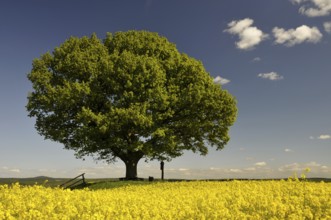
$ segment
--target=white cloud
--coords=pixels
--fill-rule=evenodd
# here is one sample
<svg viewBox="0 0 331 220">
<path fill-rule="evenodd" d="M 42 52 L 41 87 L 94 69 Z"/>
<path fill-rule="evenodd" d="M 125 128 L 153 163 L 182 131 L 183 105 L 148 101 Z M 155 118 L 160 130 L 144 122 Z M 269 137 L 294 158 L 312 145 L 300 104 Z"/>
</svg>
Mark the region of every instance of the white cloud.
<svg viewBox="0 0 331 220">
<path fill-rule="evenodd" d="M 296 28 L 297 29 L 292 29 L 286 30 L 282 28 L 275 27 L 272 31 L 275 38 L 275 43 L 278 44 L 283 44 L 289 47 L 306 42 L 313 43 L 317 43 L 321 40 L 323 36 L 322 34 L 317 27 L 311 27 L 304 25 L 301 26 Z"/>
<path fill-rule="evenodd" d="M 292 151 L 294 150 L 287 148 L 283 150 L 286 152 L 294 152 Z"/>
<path fill-rule="evenodd" d="M 310 136 L 309 139 L 312 140 L 316 139 L 316 138 L 322 140 L 324 140 L 331 139 L 331 135 L 327 134 L 323 134 L 319 136 L 315 138 L 315 137 L 314 136 Z"/>
<path fill-rule="evenodd" d="M 21 172 L 20 169 L 11 169 L 8 171 L 15 173 L 20 173 Z"/>
<path fill-rule="evenodd" d="M 304 1 L 306 0 L 290 0 L 291 2 L 295 4 L 296 2 L 298 4 L 303 2 Z"/>
<path fill-rule="evenodd" d="M 331 136 L 326 134 L 322 134 L 324 135 L 321 135 L 317 138 L 322 140 L 331 139 Z"/>
<path fill-rule="evenodd" d="M 180 168 L 177 170 L 182 171 L 189 171 L 189 169 L 185 168 Z"/>
<path fill-rule="evenodd" d="M 329 22 L 324 22 L 324 24 L 323 25 L 326 32 L 331 34 L 331 21 Z"/>
<path fill-rule="evenodd" d="M 258 62 L 262 60 L 260 57 L 256 57 L 251 61 L 254 62 Z"/>
<path fill-rule="evenodd" d="M 321 167 L 322 165 L 314 161 L 312 161 L 310 162 L 306 164 L 305 165 L 307 169 L 307 167 L 310 168 L 317 167 Z"/>
<path fill-rule="evenodd" d="M 331 169 L 328 166 L 320 164 L 314 161 L 310 161 L 312 162 L 305 163 L 303 164 L 295 163 L 284 165 L 278 168 L 278 171 L 286 175 L 291 175 L 291 172 L 293 175 L 293 172 L 298 174 L 306 172 L 307 168 L 308 169 L 311 171 L 307 174 L 308 178 L 309 176 L 314 177 L 329 177 L 329 173 L 331 173 Z"/>
<path fill-rule="evenodd" d="M 223 78 L 219 76 L 218 76 L 214 78 L 214 83 L 217 84 L 224 85 L 229 83 L 230 81 L 230 80 Z"/>
<path fill-rule="evenodd" d="M 262 41 L 268 37 L 268 35 L 264 33 L 256 27 L 255 27 L 251 25 L 255 22 L 253 20 L 249 18 L 244 18 L 246 19 L 231 21 L 228 25 L 229 28 L 224 31 L 234 35 L 238 35 L 239 37 L 239 41 L 235 43 L 238 49 L 247 50 L 252 49 L 257 45 L 261 43 Z"/>
<path fill-rule="evenodd" d="M 259 162 L 255 163 L 255 166 L 266 166 L 267 165 L 266 162 Z"/>
<path fill-rule="evenodd" d="M 256 168 L 254 167 L 249 167 L 244 169 L 246 171 L 256 171 Z"/>
<path fill-rule="evenodd" d="M 306 169 L 304 168 L 299 164 L 297 163 L 291 163 L 293 164 L 288 164 L 280 167 L 278 170 L 282 172 L 290 171 L 291 172 L 295 172 L 300 171 Z"/>
<path fill-rule="evenodd" d="M 331 0 L 290 0 L 292 3 L 297 4 L 301 4 L 305 3 L 304 5 L 299 8 L 299 12 L 309 17 L 327 16 L 328 15 L 331 13 Z"/>
<path fill-rule="evenodd" d="M 271 72 L 269 73 L 262 73 L 258 74 L 258 77 L 265 79 L 272 80 L 272 81 L 279 80 L 283 79 L 284 77 L 275 72 Z"/>
<path fill-rule="evenodd" d="M 228 171 L 235 173 L 242 173 L 242 170 L 238 169 L 231 169 Z"/>
</svg>

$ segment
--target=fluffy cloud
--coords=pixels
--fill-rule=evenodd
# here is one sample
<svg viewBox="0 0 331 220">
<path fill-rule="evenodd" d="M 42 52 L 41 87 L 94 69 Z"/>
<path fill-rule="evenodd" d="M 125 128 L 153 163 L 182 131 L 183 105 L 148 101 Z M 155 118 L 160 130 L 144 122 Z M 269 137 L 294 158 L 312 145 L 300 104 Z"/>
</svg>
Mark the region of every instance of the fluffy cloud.
<svg viewBox="0 0 331 220">
<path fill-rule="evenodd" d="M 219 76 L 218 76 L 214 78 L 214 83 L 217 84 L 224 85 L 229 83 L 230 81 L 230 80 L 223 78 Z"/>
<path fill-rule="evenodd" d="M 324 22 L 324 24 L 323 25 L 326 32 L 331 34 L 331 21 L 329 22 Z"/>
<path fill-rule="evenodd" d="M 9 168 L 6 166 L 2 166 L 4 167 L 1 167 L 0 171 L 5 171 L 11 173 L 19 173 L 22 171 L 20 169 L 16 168 Z"/>
<path fill-rule="evenodd" d="M 260 62 L 262 59 L 260 57 L 256 57 L 251 61 L 254 62 Z"/>
<path fill-rule="evenodd" d="M 282 28 L 275 27 L 272 31 L 275 38 L 275 43 L 278 44 L 283 44 L 289 47 L 306 42 L 312 43 L 316 43 L 320 41 L 321 40 L 323 36 L 322 34 L 317 27 L 309 27 L 305 25 L 300 26 L 295 29 L 292 29 L 286 30 Z"/>
<path fill-rule="evenodd" d="M 322 140 L 324 140 L 331 139 L 331 135 L 327 134 L 323 134 L 317 137 L 316 138 Z M 315 138 L 314 136 L 310 136 L 309 138 L 310 140 L 314 140 Z"/>
<path fill-rule="evenodd" d="M 260 166 L 260 167 L 268 165 L 265 163 L 267 162 L 259 162 L 255 163 L 255 166 Z"/>
<path fill-rule="evenodd" d="M 293 172 L 298 174 L 300 173 L 304 173 L 308 168 L 310 171 L 310 172 L 307 176 L 329 177 L 328 176 L 331 171 L 331 170 L 328 166 L 320 164 L 314 161 L 310 161 L 312 162 L 304 163 L 306 164 L 295 163 L 284 165 L 278 168 L 278 171 L 285 174 L 289 175 L 292 173 L 293 175 Z"/>
<path fill-rule="evenodd" d="M 178 170 L 183 172 L 184 171 L 189 171 L 189 169 L 185 168 L 179 168 Z"/>
<path fill-rule="evenodd" d="M 282 172 L 288 172 L 286 171 L 295 172 L 300 171 L 305 169 L 307 167 L 304 167 L 297 163 L 291 163 L 293 164 L 289 164 L 279 167 L 279 169 L 278 170 Z"/>
<path fill-rule="evenodd" d="M 21 172 L 20 169 L 11 169 L 8 171 L 16 173 L 20 173 Z"/>
<path fill-rule="evenodd" d="M 242 170 L 238 169 L 231 169 L 228 171 L 235 173 L 242 173 Z"/>
<path fill-rule="evenodd" d="M 252 26 L 254 22 L 251 18 L 246 18 L 242 20 L 237 20 L 231 21 L 228 25 L 229 28 L 224 31 L 234 35 L 238 35 L 239 36 L 239 40 L 236 44 L 237 48 L 240 49 L 244 50 L 248 50 L 253 48 L 260 43 L 265 39 L 266 39 L 268 35 L 264 33 L 256 27 Z"/>
<path fill-rule="evenodd" d="M 331 139 L 331 136 L 329 135 L 323 134 L 325 135 L 321 135 L 317 138 L 322 140 Z"/>
<path fill-rule="evenodd" d="M 258 74 L 258 77 L 265 79 L 272 80 L 272 81 L 276 80 L 280 80 L 284 78 L 284 77 L 275 72 L 272 72 L 268 73 L 262 73 Z"/>
<path fill-rule="evenodd" d="M 22 169 L 16 168 L 12 168 L 5 166 L 1 167 L 0 168 L 0 176 L 3 177 L 20 177 L 22 173 L 21 170 Z"/>
<path fill-rule="evenodd" d="M 300 13 L 310 17 L 326 16 L 330 14 L 331 12 L 331 0 L 290 0 L 292 3 L 297 4 L 304 4 L 304 5 L 300 7 L 299 11 Z"/>
<path fill-rule="evenodd" d="M 256 171 L 256 168 L 254 167 L 249 167 L 244 169 L 246 171 Z"/>
</svg>

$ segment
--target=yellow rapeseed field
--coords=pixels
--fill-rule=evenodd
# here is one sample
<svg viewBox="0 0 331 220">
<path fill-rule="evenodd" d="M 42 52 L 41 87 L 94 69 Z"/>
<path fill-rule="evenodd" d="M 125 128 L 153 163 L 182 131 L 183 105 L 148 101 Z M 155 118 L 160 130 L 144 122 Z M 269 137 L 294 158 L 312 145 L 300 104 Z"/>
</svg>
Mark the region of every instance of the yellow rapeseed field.
<svg viewBox="0 0 331 220">
<path fill-rule="evenodd" d="M 65 190 L 58 188 L 50 188 L 38 185 L 30 186 L 22 186 L 15 184 L 11 186 L 5 185 L 0 186 L 0 219 L 89 219 L 167 219 L 264 219 L 331 219 L 331 184 L 321 182 L 317 183 L 293 180 L 287 181 L 231 181 L 217 182 L 209 181 L 179 182 L 175 183 L 165 182 L 134 186 L 129 186 L 103 190 Z"/>
</svg>

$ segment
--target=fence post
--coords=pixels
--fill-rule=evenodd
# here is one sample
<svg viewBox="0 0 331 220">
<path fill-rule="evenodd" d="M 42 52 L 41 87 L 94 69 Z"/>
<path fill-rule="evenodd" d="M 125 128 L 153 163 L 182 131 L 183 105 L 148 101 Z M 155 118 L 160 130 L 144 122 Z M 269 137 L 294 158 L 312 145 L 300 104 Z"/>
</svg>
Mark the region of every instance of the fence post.
<svg viewBox="0 0 331 220">
<path fill-rule="evenodd" d="M 164 180 L 164 163 L 162 160 L 160 164 L 161 174 L 161 179 Z"/>
<path fill-rule="evenodd" d="M 81 180 L 82 181 L 84 186 L 86 185 L 85 176 L 84 178 L 85 173 L 84 173 L 80 175 L 79 175 L 76 177 L 60 185 L 60 187 L 64 187 L 64 189 L 71 188 L 77 186 L 77 182 L 78 184 Z M 78 179 L 81 175 L 82 177 L 82 179 Z M 76 180 L 77 179 L 79 180 Z M 69 184 L 70 183 L 72 184 Z"/>
</svg>

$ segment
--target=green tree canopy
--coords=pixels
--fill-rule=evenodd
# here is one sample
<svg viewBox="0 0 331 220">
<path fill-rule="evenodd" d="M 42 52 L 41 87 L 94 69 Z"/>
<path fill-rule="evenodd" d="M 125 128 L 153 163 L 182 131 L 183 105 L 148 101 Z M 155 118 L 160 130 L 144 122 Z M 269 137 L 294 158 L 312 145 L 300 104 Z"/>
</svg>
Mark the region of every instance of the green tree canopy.
<svg viewBox="0 0 331 220">
<path fill-rule="evenodd" d="M 143 31 L 129 31 L 112 34 L 108 33 L 105 39 L 100 41 L 94 33 L 91 37 L 71 37 L 51 53 L 47 53 L 34 60 L 32 70 L 28 75 L 28 79 L 32 82 L 33 92 L 29 95 L 27 107 L 30 116 L 36 119 L 35 126 L 39 133 L 46 138 L 63 144 L 65 148 L 74 150 L 78 158 L 91 155 L 98 159 L 111 162 L 118 158 L 126 164 L 126 178 L 137 178 L 137 163 L 141 158 L 163 160 L 167 160 L 182 155 L 184 150 L 190 150 L 204 155 L 208 154 L 208 146 L 213 146 L 220 151 L 229 140 L 228 129 L 235 121 L 237 112 L 236 101 L 226 90 L 222 90 L 221 86 L 213 83 L 213 79 L 206 71 L 201 62 L 178 51 L 173 43 L 155 33 Z"/>
</svg>

